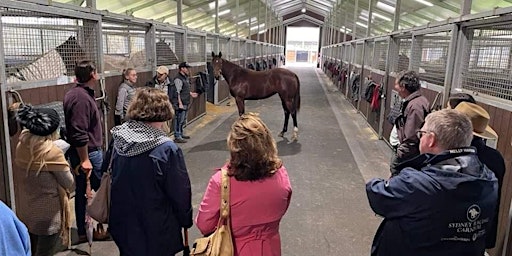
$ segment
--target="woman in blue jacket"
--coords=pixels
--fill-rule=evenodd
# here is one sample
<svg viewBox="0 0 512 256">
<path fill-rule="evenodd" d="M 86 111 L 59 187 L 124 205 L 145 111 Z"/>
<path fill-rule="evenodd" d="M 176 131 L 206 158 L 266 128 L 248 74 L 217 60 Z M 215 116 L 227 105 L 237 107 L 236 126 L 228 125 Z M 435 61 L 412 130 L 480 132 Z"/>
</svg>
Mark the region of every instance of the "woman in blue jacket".
<svg viewBox="0 0 512 256">
<path fill-rule="evenodd" d="M 173 112 L 167 94 L 159 89 L 144 87 L 137 90 L 133 100 L 128 109 L 127 114 L 129 121 L 112 129 L 113 143 L 112 179 L 111 196 L 111 208 L 109 222 L 109 230 L 122 255 L 150 256 L 173 255 L 183 250 L 183 242 L 180 229 L 192 227 L 191 189 L 190 182 L 182 151 L 171 140 L 162 130 L 163 123 L 173 117 Z"/>
</svg>

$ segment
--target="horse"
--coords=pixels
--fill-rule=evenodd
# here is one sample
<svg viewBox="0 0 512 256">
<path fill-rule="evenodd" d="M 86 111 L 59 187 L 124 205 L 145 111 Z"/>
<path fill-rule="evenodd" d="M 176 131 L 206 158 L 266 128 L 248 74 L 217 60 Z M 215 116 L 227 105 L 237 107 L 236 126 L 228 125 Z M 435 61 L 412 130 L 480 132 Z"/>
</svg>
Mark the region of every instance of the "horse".
<svg viewBox="0 0 512 256">
<path fill-rule="evenodd" d="M 291 115 L 293 120 L 294 130 L 291 138 L 293 142 L 298 139 L 297 113 L 300 108 L 300 82 L 298 76 L 294 73 L 286 69 L 279 68 L 262 71 L 255 71 L 244 68 L 222 58 L 222 52 L 217 55 L 212 51 L 212 62 L 214 75 L 217 80 L 222 75 L 226 80 L 229 86 L 230 94 L 235 98 L 238 109 L 239 115 L 245 114 L 245 100 L 255 100 L 268 98 L 276 94 L 280 96 L 285 116 L 284 125 L 282 130 L 278 136 L 283 137 L 285 132 L 287 132 L 289 117 Z"/>
<path fill-rule="evenodd" d="M 50 50 L 40 57 L 29 63 L 17 63 L 6 68 L 7 76 L 7 83 L 11 83 L 25 81 L 29 81 L 49 79 L 56 78 L 63 75 L 70 75 L 74 73 L 74 69 L 76 62 L 87 58 L 86 53 L 80 45 L 75 36 L 70 36 L 68 39 L 54 49 Z"/>
</svg>

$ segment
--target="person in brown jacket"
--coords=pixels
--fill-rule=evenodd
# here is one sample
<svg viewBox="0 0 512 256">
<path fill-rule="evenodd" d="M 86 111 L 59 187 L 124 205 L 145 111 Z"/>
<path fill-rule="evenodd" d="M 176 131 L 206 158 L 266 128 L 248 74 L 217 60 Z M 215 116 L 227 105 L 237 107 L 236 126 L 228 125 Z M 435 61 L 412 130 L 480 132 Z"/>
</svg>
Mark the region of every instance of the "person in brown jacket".
<svg viewBox="0 0 512 256">
<path fill-rule="evenodd" d="M 43 256 L 52 255 L 60 249 L 59 245 L 63 245 L 66 249 L 69 244 L 70 219 L 71 213 L 69 202 L 69 193 L 73 188 L 74 179 L 64 155 L 66 148 L 70 146 L 62 140 L 58 140 L 59 132 L 60 117 L 54 109 L 44 108 L 37 109 L 25 104 L 17 113 L 17 118 L 23 128 L 16 149 L 15 163 L 26 173 L 23 182 L 25 195 L 20 203 L 28 207 L 26 211 L 18 212 L 20 218 L 27 226 L 30 236 L 32 256 Z"/>
<path fill-rule="evenodd" d="M 419 155 L 419 140 L 416 135 L 417 130 L 420 129 L 424 122 L 426 116 L 430 111 L 430 104 L 427 98 L 421 95 L 420 89 L 421 87 L 419 78 L 416 72 L 412 71 L 407 71 L 399 74 L 395 82 L 394 88 L 398 93 L 400 97 L 404 99 L 404 101 L 401 108 L 399 117 L 394 121 L 397 128 L 398 138 L 400 142 L 396 151 L 396 156 L 391 163 L 390 166 L 391 173 L 394 175 L 400 171 L 395 169 L 398 164 Z"/>
</svg>

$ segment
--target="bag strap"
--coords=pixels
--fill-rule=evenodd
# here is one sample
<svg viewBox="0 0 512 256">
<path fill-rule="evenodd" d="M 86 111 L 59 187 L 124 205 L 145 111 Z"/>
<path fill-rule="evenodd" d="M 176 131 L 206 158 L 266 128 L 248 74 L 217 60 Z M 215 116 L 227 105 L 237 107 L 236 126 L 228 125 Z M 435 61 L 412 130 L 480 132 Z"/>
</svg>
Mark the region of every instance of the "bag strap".
<svg viewBox="0 0 512 256">
<path fill-rule="evenodd" d="M 223 219 L 228 220 L 230 216 L 230 203 L 229 199 L 230 191 L 230 186 L 229 177 L 227 173 L 227 170 L 224 166 L 221 170 L 222 181 L 221 184 L 221 193 L 220 214 L 220 219 Z"/>
<path fill-rule="evenodd" d="M 112 166 L 113 160 L 115 154 L 115 150 L 113 147 L 110 155 L 109 164 L 107 168 L 107 173 L 111 174 L 112 170 Z"/>
</svg>

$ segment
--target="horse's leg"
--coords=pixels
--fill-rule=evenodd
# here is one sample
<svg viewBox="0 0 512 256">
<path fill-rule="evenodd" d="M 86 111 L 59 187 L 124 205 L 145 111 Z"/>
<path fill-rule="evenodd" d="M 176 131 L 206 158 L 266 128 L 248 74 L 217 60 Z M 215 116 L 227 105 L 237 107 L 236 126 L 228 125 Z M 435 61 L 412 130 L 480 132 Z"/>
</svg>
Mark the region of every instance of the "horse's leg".
<svg viewBox="0 0 512 256">
<path fill-rule="evenodd" d="M 291 138 L 293 142 L 294 141 L 298 140 L 298 133 L 299 131 L 297 123 L 297 112 L 296 110 L 291 113 L 293 121 L 293 127 L 294 125 L 293 134 Z"/>
<path fill-rule="evenodd" d="M 288 113 L 289 114 L 291 113 L 293 121 L 293 127 L 294 125 L 293 133 L 291 139 L 293 141 L 299 140 L 298 139 L 298 133 L 299 131 L 297 123 L 297 110 L 294 104 L 294 101 L 290 99 L 286 101 L 286 106 L 284 106 L 285 108 L 289 110 Z M 288 114 L 287 117 L 285 119 L 285 124 L 287 127 L 288 121 Z"/>
<path fill-rule="evenodd" d="M 240 97 L 237 97 L 235 98 L 239 114 L 239 116 L 240 116 L 245 113 L 245 110 L 244 99 Z"/>
<path fill-rule="evenodd" d="M 283 99 L 282 101 L 282 105 L 284 112 L 285 118 L 284 125 L 282 130 L 279 134 L 278 136 L 281 137 L 283 137 L 285 132 L 287 132 L 288 123 L 289 119 L 290 113 L 288 110 L 286 102 Z"/>
</svg>

